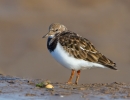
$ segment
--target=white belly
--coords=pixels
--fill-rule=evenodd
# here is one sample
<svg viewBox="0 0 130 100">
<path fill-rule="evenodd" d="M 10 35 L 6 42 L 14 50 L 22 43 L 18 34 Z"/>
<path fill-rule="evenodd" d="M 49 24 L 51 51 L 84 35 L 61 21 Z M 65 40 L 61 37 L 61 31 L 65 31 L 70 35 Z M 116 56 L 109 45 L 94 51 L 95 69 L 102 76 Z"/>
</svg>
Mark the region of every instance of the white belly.
<svg viewBox="0 0 130 100">
<path fill-rule="evenodd" d="M 79 59 L 74 58 L 73 56 L 69 56 L 69 55 L 62 47 L 58 42 L 57 45 L 54 51 L 51 52 L 51 54 L 57 61 L 58 62 L 65 67 L 70 69 L 79 70 L 88 68 L 97 67 L 105 68 L 106 67 L 100 64 L 94 63 L 87 61 Z"/>
</svg>

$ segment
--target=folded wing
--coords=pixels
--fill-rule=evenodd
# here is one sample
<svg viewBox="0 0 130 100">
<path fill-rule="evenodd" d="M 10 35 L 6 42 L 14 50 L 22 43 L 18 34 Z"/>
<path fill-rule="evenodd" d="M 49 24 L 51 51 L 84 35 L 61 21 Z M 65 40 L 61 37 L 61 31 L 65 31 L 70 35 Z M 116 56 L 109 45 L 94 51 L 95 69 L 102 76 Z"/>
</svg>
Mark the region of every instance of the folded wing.
<svg viewBox="0 0 130 100">
<path fill-rule="evenodd" d="M 58 38 L 60 43 L 67 52 L 69 52 L 70 56 L 73 56 L 78 59 L 83 59 L 87 61 L 98 63 L 103 65 L 111 69 L 118 70 L 114 67 L 116 67 L 116 64 L 112 61 L 106 57 L 97 50 L 96 49 L 90 41 L 85 38 L 83 38 L 77 34 L 69 31 L 67 32 L 62 32 L 64 33 L 60 34 L 59 38 Z"/>
</svg>

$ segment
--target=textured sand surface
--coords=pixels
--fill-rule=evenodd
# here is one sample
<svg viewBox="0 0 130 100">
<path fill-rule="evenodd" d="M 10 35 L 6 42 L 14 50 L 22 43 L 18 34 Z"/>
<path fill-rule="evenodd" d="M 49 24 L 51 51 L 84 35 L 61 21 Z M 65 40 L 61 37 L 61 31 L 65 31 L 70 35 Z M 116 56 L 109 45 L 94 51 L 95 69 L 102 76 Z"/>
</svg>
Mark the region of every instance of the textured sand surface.
<svg viewBox="0 0 130 100">
<path fill-rule="evenodd" d="M 121 82 L 120 83 L 116 82 L 110 83 L 96 83 L 90 84 L 72 85 L 68 85 L 64 83 L 51 83 L 54 87 L 54 89 L 53 89 L 40 88 L 36 87 L 36 84 L 43 81 L 44 80 L 36 79 L 24 79 L 8 76 L 4 76 L 0 75 L 0 99 L 3 100 L 62 100 L 69 100 L 67 99 L 76 100 L 111 100 L 115 99 L 118 100 L 129 100 L 130 98 L 130 84 Z"/>
</svg>

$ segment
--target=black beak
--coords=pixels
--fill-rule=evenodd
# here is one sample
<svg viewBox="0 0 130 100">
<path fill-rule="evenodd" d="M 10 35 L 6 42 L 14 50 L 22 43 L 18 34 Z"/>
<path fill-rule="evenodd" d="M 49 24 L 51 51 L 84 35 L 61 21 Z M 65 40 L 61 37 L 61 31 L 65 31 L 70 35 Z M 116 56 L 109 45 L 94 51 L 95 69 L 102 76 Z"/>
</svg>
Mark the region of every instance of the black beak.
<svg viewBox="0 0 130 100">
<path fill-rule="evenodd" d="M 48 36 L 48 32 L 47 34 L 42 37 L 42 38 L 46 38 Z"/>
</svg>

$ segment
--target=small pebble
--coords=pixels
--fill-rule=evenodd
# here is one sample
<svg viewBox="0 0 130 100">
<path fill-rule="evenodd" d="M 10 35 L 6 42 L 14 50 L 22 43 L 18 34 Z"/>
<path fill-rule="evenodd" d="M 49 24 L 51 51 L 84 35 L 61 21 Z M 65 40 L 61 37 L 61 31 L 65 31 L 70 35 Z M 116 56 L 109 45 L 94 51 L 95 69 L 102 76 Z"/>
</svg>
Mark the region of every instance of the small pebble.
<svg viewBox="0 0 130 100">
<path fill-rule="evenodd" d="M 29 96 L 37 96 L 34 94 L 27 93 L 24 95 Z"/>
<path fill-rule="evenodd" d="M 53 85 L 49 84 L 45 86 L 45 88 L 50 89 L 54 88 Z"/>
<path fill-rule="evenodd" d="M 86 90 L 86 88 L 80 88 L 80 90 Z"/>
</svg>

